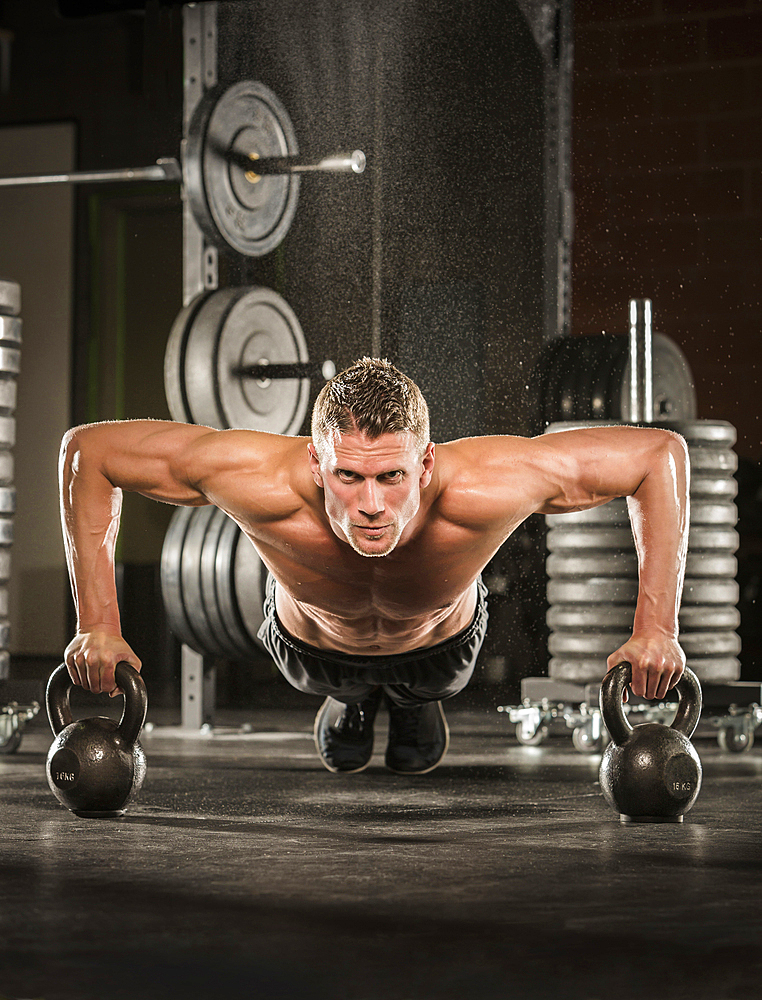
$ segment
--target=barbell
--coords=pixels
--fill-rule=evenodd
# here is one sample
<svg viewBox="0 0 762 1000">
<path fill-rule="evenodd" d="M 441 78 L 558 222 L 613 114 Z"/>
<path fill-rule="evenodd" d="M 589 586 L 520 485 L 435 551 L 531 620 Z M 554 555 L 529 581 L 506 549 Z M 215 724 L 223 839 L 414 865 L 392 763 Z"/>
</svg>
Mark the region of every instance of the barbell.
<svg viewBox="0 0 762 1000">
<path fill-rule="evenodd" d="M 141 182 L 181 182 L 199 228 L 214 245 L 232 248 L 245 256 L 260 257 L 276 248 L 288 232 L 296 210 L 302 173 L 364 173 L 367 158 L 362 150 L 310 157 L 300 155 L 295 132 L 285 107 L 271 90 L 257 81 L 244 80 L 229 86 L 220 85 L 206 91 L 194 111 L 183 146 L 182 165 L 177 158 L 165 157 L 148 166 L 33 175 L 0 178 L 0 187 L 68 183 Z"/>
</svg>

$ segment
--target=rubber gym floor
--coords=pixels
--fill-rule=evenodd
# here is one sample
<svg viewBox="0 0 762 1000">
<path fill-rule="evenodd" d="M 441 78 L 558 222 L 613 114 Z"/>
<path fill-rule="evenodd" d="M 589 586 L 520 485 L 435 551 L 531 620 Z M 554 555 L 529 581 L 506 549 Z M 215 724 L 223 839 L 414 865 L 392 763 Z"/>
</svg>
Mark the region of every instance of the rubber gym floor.
<svg viewBox="0 0 762 1000">
<path fill-rule="evenodd" d="M 43 712 L 27 728 L 17 753 L 0 757 L 0 796 L 4 829 L 0 844 L 0 996 L 49 1000 L 286 999 L 298 1000 L 597 1000 L 639 998 L 745 1000 L 762 995 L 762 841 L 762 750 L 727 754 L 709 737 L 695 740 L 705 768 L 702 792 L 683 824 L 623 825 L 603 799 L 596 782 L 600 757 L 575 752 L 568 736 L 555 737 L 540 747 L 521 747 L 508 720 L 491 706 L 448 703 L 451 749 L 440 768 L 421 777 L 400 777 L 384 769 L 386 714 L 377 721 L 376 753 L 369 769 L 357 775 L 331 775 L 313 751 L 312 722 L 318 701 L 300 696 L 281 707 L 224 715 L 211 735 L 187 734 L 150 712 L 142 740 L 149 764 L 144 787 L 120 820 L 80 819 L 61 806 L 48 789 L 44 768 L 51 735 Z M 88 714 L 114 714 L 117 701 L 107 704 Z"/>
</svg>

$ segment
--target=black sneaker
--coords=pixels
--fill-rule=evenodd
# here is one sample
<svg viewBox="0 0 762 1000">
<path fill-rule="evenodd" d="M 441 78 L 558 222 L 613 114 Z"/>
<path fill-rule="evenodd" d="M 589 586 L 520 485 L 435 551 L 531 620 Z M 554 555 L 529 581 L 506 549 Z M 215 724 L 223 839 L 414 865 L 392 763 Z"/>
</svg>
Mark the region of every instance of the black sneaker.
<svg viewBox="0 0 762 1000">
<path fill-rule="evenodd" d="M 361 771 L 369 765 L 373 749 L 373 726 L 382 692 L 379 688 L 363 701 L 349 706 L 328 696 L 317 714 L 314 726 L 315 745 L 325 767 L 334 773 L 343 772 L 351 773 Z"/>
<path fill-rule="evenodd" d="M 388 701 L 389 719 L 389 739 L 386 754 L 386 766 L 394 772 L 406 774 L 422 774 L 431 771 L 442 761 L 449 744 L 449 731 L 441 703 L 437 701 L 410 707 L 399 707 Z"/>
</svg>

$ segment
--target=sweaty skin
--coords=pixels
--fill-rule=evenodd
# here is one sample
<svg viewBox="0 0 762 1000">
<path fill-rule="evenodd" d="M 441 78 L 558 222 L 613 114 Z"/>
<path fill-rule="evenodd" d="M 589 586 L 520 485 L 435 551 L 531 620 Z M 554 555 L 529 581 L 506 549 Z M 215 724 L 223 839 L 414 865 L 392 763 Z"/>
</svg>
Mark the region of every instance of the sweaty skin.
<svg viewBox="0 0 762 1000">
<path fill-rule="evenodd" d="M 677 619 L 687 550 L 688 464 L 686 445 L 679 436 L 656 428 L 604 427 L 568 431 L 534 438 L 499 436 L 463 439 L 420 450 L 409 433 L 385 434 L 373 440 L 359 433 L 337 434 L 318 449 L 311 440 L 244 430 L 223 431 L 163 421 L 129 421 L 84 426 L 68 432 L 62 443 L 60 466 L 62 526 L 78 620 L 77 633 L 64 654 L 72 680 L 93 691 L 115 693 L 114 666 L 123 659 L 140 669 L 140 660 L 122 638 L 114 577 L 114 554 L 123 489 L 176 505 L 217 505 L 240 525 L 278 581 L 277 612 L 286 629 L 302 641 L 330 651 L 395 654 L 441 642 L 468 626 L 475 611 L 477 576 L 509 535 L 531 514 L 569 512 L 594 507 L 616 497 L 627 496 L 639 559 L 640 583 L 632 637 L 608 658 L 609 668 L 625 659 L 633 665 L 633 694 L 660 699 L 681 675 L 686 660 L 677 640 Z"/>
</svg>

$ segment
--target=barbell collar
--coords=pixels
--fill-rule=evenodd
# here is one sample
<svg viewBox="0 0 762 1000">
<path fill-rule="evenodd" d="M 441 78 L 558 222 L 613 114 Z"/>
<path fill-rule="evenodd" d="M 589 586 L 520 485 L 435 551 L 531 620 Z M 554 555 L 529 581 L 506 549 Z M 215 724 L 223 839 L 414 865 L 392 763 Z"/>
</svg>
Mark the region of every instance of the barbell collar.
<svg viewBox="0 0 762 1000">
<path fill-rule="evenodd" d="M 0 187 L 10 187 L 49 184 L 118 182 L 137 182 L 146 181 L 181 182 L 182 174 L 179 162 L 174 158 L 160 158 L 153 166 L 133 168 L 124 168 L 84 171 L 44 175 L 36 175 L 0 178 Z"/>
<path fill-rule="evenodd" d="M 322 362 L 269 363 L 263 360 L 259 364 L 234 368 L 231 374 L 236 377 L 256 379 L 262 381 L 283 379 L 321 378 L 326 382 L 336 374 L 336 366 L 332 360 L 327 359 Z"/>
<path fill-rule="evenodd" d="M 297 174 L 313 172 L 351 173 L 360 174 L 364 172 L 366 165 L 366 156 L 362 150 L 355 150 L 350 153 L 339 153 L 313 160 L 306 159 L 302 156 L 260 157 L 255 153 L 248 154 L 235 150 L 230 150 L 224 155 L 246 172 L 247 178 L 255 182 L 260 176 Z"/>
</svg>

